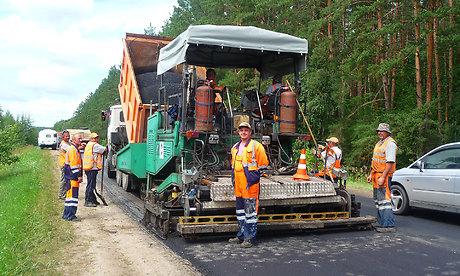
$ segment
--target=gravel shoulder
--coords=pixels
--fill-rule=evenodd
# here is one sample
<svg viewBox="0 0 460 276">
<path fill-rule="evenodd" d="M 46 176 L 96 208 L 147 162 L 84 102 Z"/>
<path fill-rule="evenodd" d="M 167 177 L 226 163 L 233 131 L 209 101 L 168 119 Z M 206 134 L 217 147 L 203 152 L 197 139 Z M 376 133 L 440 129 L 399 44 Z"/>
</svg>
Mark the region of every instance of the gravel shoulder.
<svg viewBox="0 0 460 276">
<path fill-rule="evenodd" d="M 100 205 L 96 207 L 84 207 L 84 197 L 86 185 L 86 180 L 80 186 L 77 216 L 82 220 L 77 222 L 62 222 L 71 224 L 74 232 L 74 239 L 67 247 L 62 249 L 63 257 L 58 269 L 63 275 L 70 272 L 74 275 L 201 275 L 190 262 L 177 255 L 161 241 L 147 232 L 144 228 L 117 206 L 115 202 L 104 193 L 104 197 L 109 206 Z M 65 204 L 62 200 L 62 211 Z"/>
</svg>

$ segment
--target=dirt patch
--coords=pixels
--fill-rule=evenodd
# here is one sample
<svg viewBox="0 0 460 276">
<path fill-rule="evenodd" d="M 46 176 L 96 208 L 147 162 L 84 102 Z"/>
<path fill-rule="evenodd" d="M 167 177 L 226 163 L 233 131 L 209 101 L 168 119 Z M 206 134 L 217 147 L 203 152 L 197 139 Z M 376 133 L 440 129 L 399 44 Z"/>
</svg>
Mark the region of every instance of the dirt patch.
<svg viewBox="0 0 460 276">
<path fill-rule="evenodd" d="M 372 198 L 373 196 L 373 192 L 369 190 L 358 189 L 354 188 L 347 188 L 347 189 L 349 193 L 358 195 L 364 197 Z"/>
<path fill-rule="evenodd" d="M 75 275 L 201 275 L 198 271 L 186 260 L 176 254 L 155 237 L 151 235 L 139 224 L 125 213 L 106 195 L 103 195 L 109 206 L 84 207 L 84 197 L 86 182 L 80 184 L 79 201 L 77 215 L 82 221 L 77 222 L 62 222 L 71 224 L 74 231 L 74 239 L 71 244 L 62 250 L 64 256 L 58 269 L 63 275 L 71 272 Z M 64 202 L 62 202 L 62 211 L 64 208 Z"/>
</svg>

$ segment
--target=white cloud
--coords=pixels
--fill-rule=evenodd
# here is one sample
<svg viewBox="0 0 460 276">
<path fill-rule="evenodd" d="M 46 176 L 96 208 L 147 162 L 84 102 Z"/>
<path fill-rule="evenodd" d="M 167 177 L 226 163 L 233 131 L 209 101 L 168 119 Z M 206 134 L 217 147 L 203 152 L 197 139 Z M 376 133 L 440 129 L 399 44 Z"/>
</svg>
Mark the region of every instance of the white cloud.
<svg viewBox="0 0 460 276">
<path fill-rule="evenodd" d="M 18 77 L 18 81 L 26 86 L 31 87 L 36 87 L 44 89 L 48 88 L 49 91 L 54 91 L 59 90 L 60 87 L 67 87 L 66 79 L 67 80 L 76 75 L 78 69 L 66 66 L 62 66 L 55 64 L 50 64 L 45 60 L 43 63 L 32 66 L 28 66 L 23 69 L 19 71 Z"/>
<path fill-rule="evenodd" d="M 70 24 L 82 20 L 92 13 L 94 5 L 93 0 L 77 0 L 79 1 L 71 0 L 6 0 L 12 10 L 13 10 L 22 17 L 27 18 L 33 21 L 38 22 L 42 25 L 47 25 L 52 26 L 55 28 L 65 28 Z"/>
<path fill-rule="evenodd" d="M 37 126 L 52 126 L 57 121 L 70 118 L 82 99 L 97 88 L 103 78 L 107 76 L 109 68 L 121 62 L 122 52 L 121 40 L 126 32 L 143 33 L 145 28 L 151 23 L 159 30 L 172 11 L 176 0 L 140 0 L 135 2 L 122 0 L 4 0 L 0 9 L 0 58 L 2 62 L 0 74 L 6 81 L 0 82 L 0 103 L 4 110 L 8 110 L 15 115 L 29 114 Z"/>
<path fill-rule="evenodd" d="M 79 102 L 84 98 L 74 99 L 69 98 L 65 103 L 62 100 L 45 97 L 42 98 L 39 98 L 32 101 L 27 101 L 23 102 L 15 101 L 9 102 L 6 106 L 2 106 L 2 109 L 8 110 L 16 116 L 23 114 L 29 115 L 34 123 L 34 125 L 47 127 L 51 127 L 58 121 L 70 118 L 75 110 L 68 109 L 68 105 L 73 106 L 78 106 Z"/>
</svg>

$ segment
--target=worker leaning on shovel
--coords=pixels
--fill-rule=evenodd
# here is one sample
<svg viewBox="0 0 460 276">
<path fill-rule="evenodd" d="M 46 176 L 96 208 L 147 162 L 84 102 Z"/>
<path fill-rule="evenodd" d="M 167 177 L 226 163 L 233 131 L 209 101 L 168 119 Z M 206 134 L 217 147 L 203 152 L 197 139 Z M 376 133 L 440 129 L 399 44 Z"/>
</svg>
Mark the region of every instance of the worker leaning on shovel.
<svg viewBox="0 0 460 276">
<path fill-rule="evenodd" d="M 106 148 L 99 144 L 98 145 L 99 135 L 96 133 L 92 133 L 90 136 L 90 141 L 86 146 L 84 153 L 83 160 L 83 168 L 87 177 L 87 183 L 85 197 L 85 207 L 97 207 L 100 203 L 98 202 L 95 194 L 96 182 L 98 171 L 102 169 L 103 164 L 102 159 L 102 155 L 106 152 Z"/>
</svg>

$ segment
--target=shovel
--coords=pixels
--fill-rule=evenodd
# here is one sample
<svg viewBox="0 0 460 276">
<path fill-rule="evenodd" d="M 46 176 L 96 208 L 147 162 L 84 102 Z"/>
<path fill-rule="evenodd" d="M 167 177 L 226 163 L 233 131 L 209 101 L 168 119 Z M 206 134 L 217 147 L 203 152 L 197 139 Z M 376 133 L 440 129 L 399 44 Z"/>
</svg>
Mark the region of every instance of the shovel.
<svg viewBox="0 0 460 276">
<path fill-rule="evenodd" d="M 96 195 L 100 198 L 104 205 L 104 206 L 108 206 L 108 205 L 105 200 L 103 196 L 102 197 L 103 190 L 103 186 L 104 172 L 105 162 L 105 158 L 103 155 L 102 163 L 102 167 L 101 184 L 101 194 L 98 193 L 97 188 L 98 187 L 95 187 L 95 191 Z"/>
</svg>

